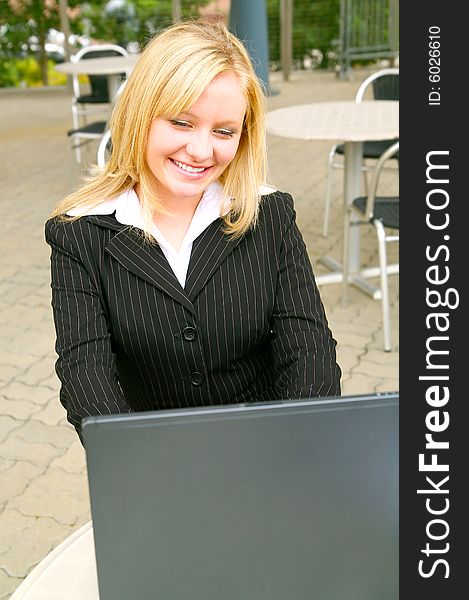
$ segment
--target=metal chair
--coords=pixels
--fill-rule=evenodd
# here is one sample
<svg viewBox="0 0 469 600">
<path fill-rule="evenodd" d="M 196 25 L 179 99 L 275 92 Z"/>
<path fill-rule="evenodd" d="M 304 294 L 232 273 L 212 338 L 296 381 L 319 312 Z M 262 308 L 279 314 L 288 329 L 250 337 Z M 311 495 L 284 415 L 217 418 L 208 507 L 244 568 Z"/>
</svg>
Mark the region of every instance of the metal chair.
<svg viewBox="0 0 469 600">
<path fill-rule="evenodd" d="M 82 146 L 93 140 L 100 140 L 106 129 L 107 125 L 107 121 L 97 121 L 88 123 L 76 129 L 67 130 L 67 135 L 72 139 L 72 148 L 75 152 L 75 156 L 77 164 L 81 164 L 82 160 L 81 150 Z"/>
<path fill-rule="evenodd" d="M 380 177 L 386 167 L 386 163 L 397 155 L 399 148 L 399 142 L 395 141 L 381 156 L 374 167 L 368 195 L 355 198 L 345 212 L 343 238 L 343 276 L 342 303 L 345 307 L 347 303 L 347 292 L 349 277 L 349 258 L 348 254 L 349 248 L 349 235 L 351 227 L 366 224 L 371 225 L 375 228 L 378 240 L 380 288 L 380 294 L 382 305 L 384 341 L 384 351 L 391 351 L 391 327 L 388 286 L 388 274 L 398 272 L 398 264 L 388 265 L 387 254 L 387 243 L 399 241 L 399 196 L 377 196 Z"/>
<path fill-rule="evenodd" d="M 106 75 L 86 75 L 89 82 L 89 90 L 83 88 L 79 75 L 73 75 L 72 79 L 73 83 L 72 118 L 74 128 L 78 128 L 86 122 L 80 119 L 80 117 L 99 112 L 101 113 L 105 112 L 105 105 L 109 104 L 108 83 L 108 79 Z M 102 58 L 112 56 L 128 56 L 129 53 L 123 47 L 113 44 L 100 44 L 85 47 L 81 49 L 75 54 L 71 56 L 71 62 L 77 62 L 92 58 Z M 120 77 L 125 78 L 125 73 L 122 73 Z"/>
<path fill-rule="evenodd" d="M 72 122 L 74 127 L 67 133 L 74 141 L 72 147 L 75 151 L 76 162 L 81 164 L 81 147 L 89 141 L 99 139 L 105 131 L 107 120 L 103 120 L 87 123 L 87 116 L 99 114 L 108 116 L 110 102 L 108 90 L 108 79 L 106 75 L 87 75 L 90 90 L 83 89 L 79 75 L 73 75 Z M 82 60 L 112 56 L 129 56 L 127 50 L 115 44 L 100 44 L 84 47 L 71 57 L 71 62 L 78 62 Z M 121 73 L 121 78 L 125 79 L 125 73 Z"/>
<path fill-rule="evenodd" d="M 364 80 L 357 91 L 355 98 L 355 102 L 362 102 L 367 91 L 371 87 L 373 94 L 374 100 L 399 100 L 399 68 L 384 68 L 372 74 Z M 345 152 L 344 144 L 336 144 L 331 147 L 328 157 L 328 162 L 326 184 L 324 217 L 323 228 L 323 237 L 327 237 L 329 225 L 332 179 L 332 173 L 333 169 L 343 169 L 344 165 L 343 160 L 337 160 L 339 156 L 343 156 Z M 364 162 L 363 166 L 365 187 L 365 193 L 367 193 L 367 184 L 366 175 L 373 167 L 366 163 L 367 160 L 377 161 L 385 150 L 391 146 L 396 140 L 392 140 L 366 141 L 363 144 L 363 156 Z M 398 161 L 398 154 L 394 157 Z"/>
<path fill-rule="evenodd" d="M 96 158 L 97 165 L 101 168 L 104 167 L 112 151 L 111 130 L 107 129 L 102 136 L 98 146 Z"/>
</svg>

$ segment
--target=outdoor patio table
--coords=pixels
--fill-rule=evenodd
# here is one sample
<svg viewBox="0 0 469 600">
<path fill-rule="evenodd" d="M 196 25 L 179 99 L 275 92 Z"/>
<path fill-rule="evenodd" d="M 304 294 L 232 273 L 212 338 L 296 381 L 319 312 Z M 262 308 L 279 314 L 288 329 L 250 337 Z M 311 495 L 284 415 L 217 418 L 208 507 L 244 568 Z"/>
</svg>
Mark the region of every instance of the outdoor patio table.
<svg viewBox="0 0 469 600">
<path fill-rule="evenodd" d="M 127 56 L 115 56 L 96 58 L 92 58 L 75 62 L 66 62 L 55 65 L 55 70 L 71 75 L 85 74 L 90 75 L 107 75 L 108 81 L 108 87 L 109 99 L 113 100 L 119 87 L 119 74 L 124 72 L 129 73 L 139 58 L 141 54 L 130 54 Z"/>
<path fill-rule="evenodd" d="M 369 140 L 397 139 L 399 135 L 399 101 L 366 101 L 359 103 L 352 101 L 332 101 L 290 106 L 274 110 L 267 114 L 267 131 L 274 135 L 305 140 L 332 140 L 345 142 L 344 192 L 344 209 L 356 197 L 361 195 L 362 162 L 363 142 Z M 366 280 L 379 274 L 378 268 L 360 269 L 360 237 L 359 226 L 351 230 L 349 255 L 350 259 L 350 282 L 374 298 L 379 298 L 379 289 L 369 284 Z M 324 256 L 319 259 L 332 271 L 316 278 L 318 284 L 334 283 L 342 281 L 342 264 L 330 257 Z"/>
<path fill-rule="evenodd" d="M 47 555 L 28 575 L 12 595 L 10 600 L 99 600 L 99 596 L 92 525 L 91 520 L 72 534 Z"/>
</svg>

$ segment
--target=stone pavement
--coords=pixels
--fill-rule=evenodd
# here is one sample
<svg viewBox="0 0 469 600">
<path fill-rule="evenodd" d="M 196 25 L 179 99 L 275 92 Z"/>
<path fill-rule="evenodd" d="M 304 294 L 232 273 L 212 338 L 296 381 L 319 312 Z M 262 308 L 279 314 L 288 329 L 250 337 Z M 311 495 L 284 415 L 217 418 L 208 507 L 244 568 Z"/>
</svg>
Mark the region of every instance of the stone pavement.
<svg viewBox="0 0 469 600">
<path fill-rule="evenodd" d="M 0 204 L 3 222 L 0 241 L 0 600 L 8 598 L 26 575 L 49 551 L 90 518 L 84 451 L 74 431 L 66 422 L 65 413 L 58 400 L 58 382 L 54 373 L 54 335 L 50 303 L 49 272 L 49 249 L 43 238 L 43 225 L 55 203 L 78 183 L 80 171 L 75 164 L 65 132 L 71 126 L 70 95 L 66 88 L 39 90 L 0 90 L 0 178 L 2 185 Z M 389 353 L 382 352 L 381 305 L 352 287 L 348 308 L 340 306 L 340 284 L 322 286 L 321 291 L 331 327 L 338 342 L 338 358 L 343 371 L 343 391 L 350 394 L 398 389 L 398 278 L 393 276 L 391 288 L 394 350 Z M 341 175 L 336 175 L 330 234 L 327 239 L 321 238 L 326 159 L 330 142 L 304 142 L 268 136 L 271 184 L 294 194 L 298 217 L 316 273 L 326 272 L 317 260 L 321 253 L 341 257 Z M 280 92 L 268 99 L 270 109 L 292 104 L 329 99 L 351 99 L 367 72 L 355 72 L 354 81 L 340 81 L 331 73 L 294 73 L 288 83 L 272 74 L 271 85 Z M 362 242 L 363 261 L 368 264 L 376 260 L 376 245 L 373 235 L 364 234 Z"/>
</svg>

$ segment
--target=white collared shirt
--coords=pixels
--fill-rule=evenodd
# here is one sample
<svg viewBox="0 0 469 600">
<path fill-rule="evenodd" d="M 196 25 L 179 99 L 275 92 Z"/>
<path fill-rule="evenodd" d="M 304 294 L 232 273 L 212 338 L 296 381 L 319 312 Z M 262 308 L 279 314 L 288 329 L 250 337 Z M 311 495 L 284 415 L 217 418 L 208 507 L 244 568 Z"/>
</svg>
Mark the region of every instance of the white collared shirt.
<svg viewBox="0 0 469 600">
<path fill-rule="evenodd" d="M 178 251 L 168 242 L 157 226 L 153 225 L 149 233 L 156 239 L 180 284 L 184 289 L 193 242 L 210 224 L 220 217 L 222 208 L 229 211 L 229 203 L 225 202 L 221 184 L 213 181 L 206 189 L 198 205 Z M 145 230 L 140 202 L 134 188 L 123 192 L 117 197 L 84 211 L 80 209 L 73 209 L 68 212 L 69 216 L 99 215 L 115 213 L 116 220 L 123 225 L 128 225 Z"/>
</svg>

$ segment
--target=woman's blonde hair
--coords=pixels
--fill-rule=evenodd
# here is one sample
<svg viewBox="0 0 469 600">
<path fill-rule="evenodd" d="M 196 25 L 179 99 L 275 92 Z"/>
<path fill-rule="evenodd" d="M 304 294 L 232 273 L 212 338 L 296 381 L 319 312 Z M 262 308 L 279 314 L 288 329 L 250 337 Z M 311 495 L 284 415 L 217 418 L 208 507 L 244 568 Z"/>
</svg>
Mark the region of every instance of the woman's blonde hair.
<svg viewBox="0 0 469 600">
<path fill-rule="evenodd" d="M 260 198 L 260 186 L 265 183 L 266 171 L 265 118 L 265 96 L 244 45 L 221 23 L 211 23 L 201 20 L 179 22 L 169 27 L 153 38 L 144 50 L 118 98 L 110 119 L 112 153 L 105 167 L 82 187 L 62 200 L 53 211 L 54 216 L 63 215 L 72 209 L 87 210 L 111 198 L 139 183 L 141 207 L 148 232 L 153 214 L 162 208 L 152 188 L 152 175 L 146 160 L 147 139 L 152 121 L 157 117 L 172 118 L 191 107 L 214 78 L 221 73 L 234 72 L 238 77 L 247 105 L 243 127 L 237 153 L 219 179 L 226 197 L 231 199 L 231 209 L 224 217 L 226 233 L 236 236 L 242 235 L 256 222 Z"/>
</svg>

